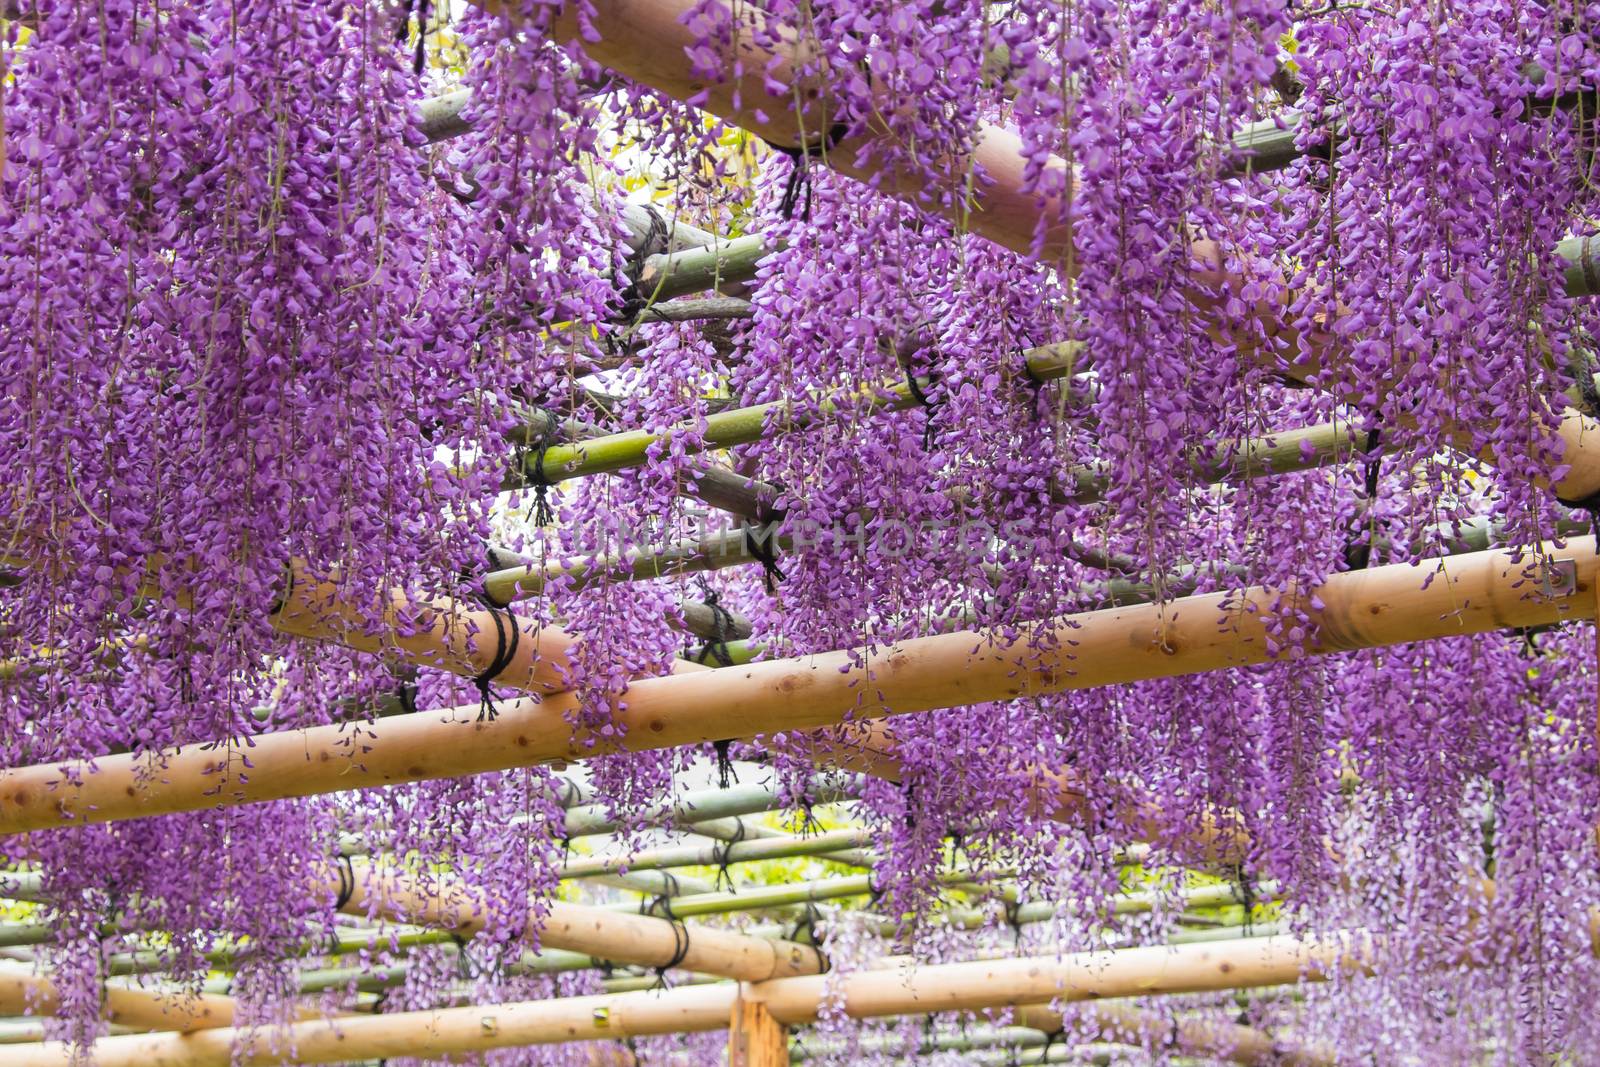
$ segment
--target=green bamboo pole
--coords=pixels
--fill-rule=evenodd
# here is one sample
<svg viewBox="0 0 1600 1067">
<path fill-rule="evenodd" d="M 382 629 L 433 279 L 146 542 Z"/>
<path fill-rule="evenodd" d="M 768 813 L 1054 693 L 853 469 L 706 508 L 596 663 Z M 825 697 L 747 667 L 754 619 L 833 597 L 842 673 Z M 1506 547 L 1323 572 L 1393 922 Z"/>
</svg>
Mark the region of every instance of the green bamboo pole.
<svg viewBox="0 0 1600 1067">
<path fill-rule="evenodd" d="M 715 887 L 705 879 L 678 872 L 656 870 L 635 872 L 631 870 L 625 873 L 610 873 L 596 876 L 591 880 L 599 885 L 643 894 L 648 899 L 670 899 L 685 895 L 697 896 L 715 892 Z M 628 905 L 626 910 L 641 910 L 640 905 Z M 650 914 L 661 914 L 651 907 L 643 910 Z"/>
<path fill-rule="evenodd" d="M 791 840 L 791 836 L 774 829 L 739 818 L 709 820 L 694 824 L 692 832 L 699 836 L 731 844 L 756 840 L 776 839 Z M 876 857 L 869 852 L 859 849 L 843 849 L 820 854 L 819 858 L 846 865 L 870 870 L 876 863 Z"/>
<path fill-rule="evenodd" d="M 875 892 L 872 874 L 782 884 L 741 886 L 731 891 L 673 896 L 671 901 L 672 913 L 680 919 L 861 897 Z M 1176 903 L 1183 910 L 1239 905 L 1246 901 L 1237 886 L 1225 884 L 1187 888 L 1171 894 L 1144 892 L 1121 895 L 1113 902 L 1112 911 L 1118 915 L 1142 914 Z M 965 891 L 999 895 L 1012 900 L 1017 896 L 1014 888 L 975 881 L 977 873 L 969 871 L 945 871 L 936 876 L 940 884 Z M 1060 910 L 1053 902 L 1041 901 L 1021 905 L 1014 912 L 1017 922 L 1037 922 L 1053 920 Z M 1251 900 L 1265 903 L 1276 899 L 1281 889 L 1276 883 L 1264 883 L 1252 892 Z M 612 905 L 614 911 L 637 911 L 637 902 Z M 993 921 L 990 917 L 975 913 L 977 926 Z"/>
<path fill-rule="evenodd" d="M 701 833 L 718 828 L 709 825 L 725 820 L 783 810 L 786 802 L 774 786 L 758 783 L 735 783 L 727 789 L 713 788 L 685 792 L 677 798 L 661 801 L 635 816 L 639 822 L 671 827 L 682 831 Z M 558 778 L 557 793 L 565 808 L 563 835 L 569 840 L 612 834 L 623 825 L 603 804 L 591 802 L 588 788 L 572 778 Z M 808 782 L 808 794 L 814 807 L 854 800 L 860 784 L 849 774 L 820 772 Z M 371 854 L 370 845 L 353 835 L 341 840 L 341 854 L 350 857 Z M 746 824 L 742 832 L 753 833 L 756 828 Z M 726 829 L 739 833 L 741 827 L 734 825 Z M 0 897 L 5 895 L 6 886 L 0 883 Z"/>
<path fill-rule="evenodd" d="M 532 562 L 493 571 L 482 580 L 486 594 L 503 602 L 540 595 L 550 583 L 562 579 L 578 589 L 600 580 L 640 580 L 713 571 L 761 562 L 749 543 L 752 536 L 780 555 L 794 551 L 795 540 L 775 525 L 750 527 L 750 536 L 740 529 L 720 531 L 647 550 L 633 549 L 624 553 L 555 560 L 542 565 Z M 1196 478 L 1215 483 L 1235 483 L 1324 467 L 1353 457 L 1348 423 L 1335 422 L 1248 439 L 1216 450 L 1193 461 Z M 1090 503 L 1101 498 L 1109 487 L 1104 476 L 1094 469 L 1078 467 L 1068 477 L 1072 488 L 1057 494 L 1062 502 Z M 1131 603 L 1149 599 L 1156 593 L 1152 584 L 1112 577 L 1098 596 L 1107 604 Z M 575 450 L 601 441 L 609 462 L 623 463 L 623 455 L 648 433 L 615 435 L 572 445 Z M 1085 563 L 1108 568 L 1134 563 L 1084 549 Z M 1168 587 L 1182 593 L 1194 588 L 1175 573 L 1168 581 Z M 724 414 L 735 417 L 756 409 L 741 409 Z"/>
<path fill-rule="evenodd" d="M 1214 449 L 1192 461 L 1191 468 L 1198 481 L 1216 484 L 1236 484 L 1261 478 L 1321 468 L 1350 460 L 1357 453 L 1351 437 L 1351 424 L 1345 420 L 1303 428 L 1281 431 Z M 1074 486 L 1071 496 L 1075 503 L 1086 503 L 1101 499 L 1109 487 L 1109 482 L 1101 472 L 1088 468 L 1076 468 L 1071 475 Z"/>
<path fill-rule="evenodd" d="M 12 948 L 44 944 L 52 941 L 53 933 L 48 924 L 34 923 L 0 923 L 0 948 Z"/>
<path fill-rule="evenodd" d="M 777 789 L 770 784 L 733 784 L 727 789 L 708 789 L 689 792 L 674 800 L 658 803 L 635 817 L 640 823 L 688 826 L 718 819 L 759 814 L 783 809 L 785 802 Z M 566 813 L 565 832 L 569 838 L 612 833 L 622 825 L 601 803 L 570 808 Z M 818 774 L 809 781 L 806 793 L 812 804 L 818 806 L 854 800 L 859 785 L 852 777 L 833 774 Z"/>
<path fill-rule="evenodd" d="M 551 445 L 541 457 L 529 457 L 528 479 L 551 485 L 577 477 L 619 471 L 642 465 L 653 447 L 687 435 L 693 442 L 689 454 L 732 447 L 763 439 L 770 433 L 803 430 L 847 411 L 864 412 L 906 410 L 920 404 L 908 383 L 836 391 L 821 398 L 814 413 L 794 413 L 789 401 L 777 401 L 713 413 L 698 422 L 689 422 L 655 431 L 639 430 L 622 432 L 570 444 Z M 1039 347 L 1023 354 L 1027 374 L 1040 381 L 1062 379 L 1083 369 L 1082 347 L 1074 342 Z M 919 381 L 920 388 L 932 388 L 931 381 Z"/>
<path fill-rule="evenodd" d="M 638 315 L 639 320 L 645 322 L 676 322 L 750 319 L 754 314 L 753 305 L 747 300 L 726 296 L 700 299 L 678 299 L 647 306 Z"/>
<path fill-rule="evenodd" d="M 561 870 L 563 879 L 581 879 L 612 873 L 623 867 L 635 872 L 690 866 L 711 866 L 811 856 L 843 849 L 860 849 L 875 840 L 868 831 L 848 829 L 820 833 L 810 837 L 784 837 L 760 838 L 730 843 L 700 845 L 692 844 L 647 850 L 631 856 L 570 859 Z"/>
<path fill-rule="evenodd" d="M 713 571 L 758 562 L 758 556 L 751 551 L 750 538 L 738 529 L 715 532 L 704 537 L 676 542 L 654 549 L 552 561 L 543 565 L 534 564 L 488 573 L 480 583 L 486 594 L 503 603 L 538 596 L 557 579 L 567 579 L 574 590 L 602 580 L 615 580 L 619 575 L 628 580 L 642 580 Z M 756 526 L 750 535 L 779 553 L 790 550 L 793 544 L 770 526 Z"/>
<path fill-rule="evenodd" d="M 962 1032 L 925 1035 L 909 1050 L 902 1034 L 866 1035 L 847 1045 L 837 1041 L 816 1041 L 797 1035 L 790 1040 L 789 1053 L 792 1061 L 801 1062 L 818 1056 L 835 1057 L 858 1050 L 877 1054 L 900 1052 L 923 1056 L 937 1052 L 966 1052 L 999 1047 L 1023 1049 L 1041 1047 L 1048 1041 L 1047 1035 L 1041 1031 L 1024 1026 L 1005 1026 L 981 1025 L 968 1028 Z"/>
<path fill-rule="evenodd" d="M 782 493 L 775 486 L 719 467 L 688 463 L 679 471 L 679 484 L 682 492 L 715 508 L 726 511 L 752 522 L 760 522 L 775 512 L 775 503 Z M 610 436 L 597 425 L 572 418 L 562 419 L 546 409 L 536 408 L 522 416 L 522 424 L 508 435 L 508 440 L 535 454 L 546 441 L 558 441 L 565 445 L 580 444 L 584 441 Z M 508 469 L 501 491 L 512 491 L 527 488 L 530 484 L 526 462 L 521 469 Z M 490 565 L 497 568 L 529 562 L 518 554 L 501 549 L 499 555 L 506 557 L 506 562 Z M 497 554 L 491 549 L 491 560 Z"/>
<path fill-rule="evenodd" d="M 454 944 L 456 938 L 448 931 L 412 927 L 393 934 L 379 930 L 361 930 L 338 928 L 329 939 L 305 942 L 302 950 L 309 955 L 322 956 L 346 955 L 366 951 L 378 951 L 396 947 L 402 950 L 419 947 Z M 111 954 L 107 959 L 108 973 L 114 975 L 131 975 L 157 973 L 167 965 L 163 954 L 152 950 Z M 221 969 L 234 969 L 252 957 L 253 950 L 249 945 L 219 946 L 204 954 L 207 962 Z"/>
<path fill-rule="evenodd" d="M 730 283 L 747 281 L 755 277 L 761 261 L 783 247 L 761 235 L 751 235 L 715 243 L 708 246 L 649 256 L 646 260 L 635 285 L 635 290 L 653 303 L 707 290 L 718 289 Z"/>
</svg>

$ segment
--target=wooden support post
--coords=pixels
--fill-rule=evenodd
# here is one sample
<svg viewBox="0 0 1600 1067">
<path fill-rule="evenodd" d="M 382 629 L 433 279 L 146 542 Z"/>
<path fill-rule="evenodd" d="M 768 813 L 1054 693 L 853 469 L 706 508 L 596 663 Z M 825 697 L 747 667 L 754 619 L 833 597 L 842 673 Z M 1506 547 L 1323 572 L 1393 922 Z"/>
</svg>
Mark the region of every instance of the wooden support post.
<svg viewBox="0 0 1600 1067">
<path fill-rule="evenodd" d="M 742 984 L 739 995 L 734 1001 L 730 1015 L 728 1043 L 728 1067 L 789 1067 L 788 1029 L 774 1018 L 757 991 L 748 984 Z"/>
</svg>

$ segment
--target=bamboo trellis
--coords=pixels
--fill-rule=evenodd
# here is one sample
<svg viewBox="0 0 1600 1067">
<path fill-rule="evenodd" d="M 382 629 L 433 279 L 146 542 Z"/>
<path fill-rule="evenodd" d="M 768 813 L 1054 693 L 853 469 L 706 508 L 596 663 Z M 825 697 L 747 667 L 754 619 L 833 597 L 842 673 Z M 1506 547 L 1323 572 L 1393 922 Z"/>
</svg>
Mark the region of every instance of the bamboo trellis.
<svg viewBox="0 0 1600 1067">
<path fill-rule="evenodd" d="M 1594 548 L 1551 543 L 1530 560 L 1490 550 L 1487 527 L 1478 552 L 1330 577 L 1320 588 L 1187 596 L 1171 609 L 1133 604 L 1039 623 L 1039 635 L 1070 638 L 1070 655 L 972 630 L 910 640 L 870 655 L 853 650 L 711 670 L 682 660 L 669 677 L 638 680 L 630 690 L 621 742 L 572 733 L 563 667 L 572 640 L 556 626 L 527 627 L 513 614 L 410 601 L 397 591 L 374 591 L 389 630 L 373 635 L 337 585 L 297 571 L 273 620 L 284 631 L 538 694 L 502 704 L 497 718 L 479 720 L 476 705 L 394 716 L 374 725 L 358 761 L 339 726 L 282 732 L 254 739 L 249 780 L 232 773 L 228 746 L 194 745 L 153 756 L 114 755 L 64 768 L 60 763 L 0 770 L 0 833 L 13 834 L 568 761 L 613 748 L 662 748 L 784 731 L 813 731 L 819 762 L 843 748 L 825 730 L 843 722 L 1222 669 L 1272 660 L 1262 610 L 1285 595 L 1315 619 L 1317 633 L 1298 652 L 1317 654 L 1597 617 L 1600 589 Z M 798 942 L 557 901 L 538 920 L 547 955 L 685 969 L 736 981 L 668 990 L 299 1022 L 273 1038 L 233 1028 L 233 1002 L 219 995 L 168 1004 L 156 993 L 108 985 L 106 1016 L 116 1023 L 178 1033 L 113 1036 L 94 1045 L 96 1063 L 189 1065 L 292 1062 L 337 1062 L 363 1057 L 464 1053 L 518 1045 L 729 1028 L 731 1062 L 750 1065 L 789 1062 L 787 1028 L 812 1022 L 824 995 L 825 954 Z M 845 1012 L 856 1019 L 1011 1007 L 1046 1030 L 1047 1002 L 1276 986 L 1362 966 L 1368 934 L 1356 931 L 1308 939 L 1274 936 L 1038 959 L 935 965 L 904 979 L 869 970 L 843 979 Z M 740 79 L 705 87 L 683 58 L 691 0 L 595 0 L 597 36 L 585 48 L 602 64 L 678 99 L 700 98 L 708 110 L 777 144 L 808 144 L 805 132 L 832 124 L 814 107 L 764 114 L 745 102 L 762 98 L 753 71 L 784 76 L 788 56 L 757 56 Z M 420 888 L 398 873 L 364 865 L 331 872 L 307 893 L 336 897 L 343 912 L 474 932 L 483 903 L 462 886 Z M 639 286 L 659 301 L 746 280 L 774 246 L 758 235 L 731 242 L 679 225 L 664 252 L 644 260 Z M 775 837 L 569 862 L 569 878 L 820 854 L 860 859 L 869 837 L 854 829 L 813 838 Z M 1021 191 L 1022 152 L 1010 132 L 991 126 L 977 136 L 974 157 L 995 181 L 979 191 L 970 229 L 1014 250 L 1031 246 L 1042 208 Z M 1324 464 L 1348 454 L 1346 429 L 1331 425 L 1225 450 L 1195 470 L 1213 480 Z M 541 450 L 539 476 L 546 483 L 629 468 L 675 429 L 602 435 Z M 1180 1047 L 1245 1062 L 1327 1063 L 1318 1050 L 1288 1048 L 1255 1030 L 1196 1022 L 1178 1030 Z M 1570 408 L 1560 414 L 1569 472 L 1551 489 L 1566 500 L 1600 491 L 1600 424 Z M 871 892 L 870 875 L 825 885 L 674 901 L 678 916 L 713 914 L 727 904 L 761 909 Z M 701 450 L 724 449 L 774 432 L 779 405 L 717 413 L 695 430 Z M 1294 155 L 1292 132 L 1256 127 L 1239 134 L 1255 169 L 1283 166 Z M 1073 781 L 1040 772 L 1038 803 L 1066 819 L 1082 819 L 1088 804 Z M 49 978 L 5 973 L 2 1010 L 50 1010 Z M 1070 377 L 1086 365 L 1072 346 L 1054 345 L 1026 354 L 1026 373 L 1039 380 Z M 464 93 L 424 103 L 423 129 L 435 141 L 463 132 Z M 538 585 L 533 564 L 490 572 L 483 587 L 501 604 Z M 44 1043 L 0 1049 L 0 1066 L 69 1063 L 69 1048 Z M 1145 1034 L 1151 1024 L 1132 1009 L 1101 1005 L 1094 1012 L 1106 1035 Z M 893 776 L 893 731 L 878 725 L 867 736 L 865 770 Z M 828 153 L 826 164 L 910 193 L 903 176 L 855 174 L 855 144 Z M 867 406 L 898 411 L 918 402 L 908 384 L 870 392 Z M 1219 265 L 1201 283 L 1237 291 L 1216 247 L 1199 243 L 1196 258 Z M 1567 248 L 1569 291 L 1584 292 L 1592 268 L 1578 248 Z M 517 628 L 509 656 L 478 639 L 508 620 Z M 1100 490 L 1095 471 L 1080 471 L 1063 497 L 1085 499 Z M 1340 356 L 1331 331 L 1305 340 L 1326 361 Z M 1046 251 L 1067 252 L 1072 236 L 1063 224 L 1046 233 Z M 1195 891 L 1201 907 L 1225 894 L 1217 889 Z M 578 34 L 570 13 L 557 36 Z M 1133 793 L 1116 803 L 1138 810 Z"/>
</svg>

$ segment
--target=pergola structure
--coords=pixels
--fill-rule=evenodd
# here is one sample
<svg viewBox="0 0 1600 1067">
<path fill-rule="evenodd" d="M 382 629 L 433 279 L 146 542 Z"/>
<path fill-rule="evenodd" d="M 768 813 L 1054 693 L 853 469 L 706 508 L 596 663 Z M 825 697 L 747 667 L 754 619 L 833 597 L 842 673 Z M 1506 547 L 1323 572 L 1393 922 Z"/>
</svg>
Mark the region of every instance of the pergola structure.
<svg viewBox="0 0 1600 1067">
<path fill-rule="evenodd" d="M 1257 855 L 1251 814 L 1213 806 L 1175 831 L 1167 797 L 1145 781 L 1112 778 L 1022 753 L 1005 764 L 1020 816 L 1059 825 L 1062 839 L 1119 827 L 1121 882 L 1094 910 L 1040 896 L 1029 872 L 962 858 L 959 835 L 942 833 L 929 878 L 944 894 L 938 920 L 951 937 L 1007 931 L 1013 952 L 970 938 L 971 958 L 936 963 L 891 956 L 841 963 L 820 925 L 894 942 L 915 937 L 885 886 L 883 821 L 854 815 L 864 796 L 914 778 L 928 742 L 910 725 L 925 713 L 1026 704 L 1051 697 L 1489 635 L 1585 634 L 1600 609 L 1600 566 L 1585 509 L 1600 498 L 1600 448 L 1593 371 L 1577 354 L 1574 387 L 1539 397 L 1555 463 L 1524 477 L 1549 507 L 1536 545 L 1503 514 L 1457 515 L 1406 545 L 1307 581 L 1257 585 L 1258 569 L 1161 563 L 1087 536 L 1063 546 L 1094 587 L 1063 614 L 996 621 L 987 604 L 957 606 L 879 641 L 889 606 L 838 649 L 791 656 L 769 622 L 692 579 L 727 572 L 755 592 L 807 549 L 802 486 L 768 482 L 753 455 L 789 439 L 866 433 L 920 409 L 946 384 L 924 354 L 941 339 L 926 322 L 885 343 L 902 375 L 773 401 L 715 397 L 691 418 L 630 427 L 592 383 L 638 370 L 628 337 L 604 354 L 571 323 L 547 328 L 542 344 L 571 344 L 570 382 L 588 382 L 589 411 L 519 406 L 501 489 L 540 501 L 613 475 L 658 476 L 731 524 L 687 538 L 584 554 L 492 545 L 471 581 L 478 603 L 401 577 L 353 588 L 346 568 L 293 557 L 263 619 L 284 639 L 394 670 L 400 695 L 353 695 L 342 713 L 288 728 L 270 707 L 232 731 L 65 752 L 13 738 L 0 777 L 0 833 L 9 844 L 0 895 L 16 902 L 0 943 L 14 959 L 1 974 L 0 1067 L 72 1063 L 189 1065 L 370 1062 L 572 1044 L 590 1064 L 652 1063 L 631 1039 L 727 1031 L 727 1063 L 755 1067 L 861 1054 L 967 1055 L 965 1062 L 1121 1062 L 1127 1051 L 1204 1062 L 1313 1065 L 1346 1062 L 1343 1052 L 1286 1024 L 1272 1030 L 1221 1012 L 1216 994 L 1259 990 L 1275 1004 L 1381 972 L 1395 940 L 1384 929 L 1308 924 L 1294 906 L 1302 887 L 1240 876 Z M 54 951 L 104 935 L 103 1035 L 81 1045 L 30 1022 L 75 1002 L 51 975 L 52 909 L 65 907 L 46 841 L 136 822 L 528 769 L 552 770 L 519 818 L 571 846 L 540 891 L 514 901 L 404 847 L 351 835 L 294 874 L 309 911 L 333 906 L 270 1019 L 232 994 L 251 957 L 250 933 L 207 946 L 208 986 L 201 993 L 163 973 L 172 946 L 195 931 L 141 927 L 124 900 Z M 622 83 L 764 141 L 802 173 L 828 168 L 1002 253 L 1039 265 L 1058 292 L 1073 290 L 1094 251 L 1075 244 L 1074 202 L 1087 162 L 1050 156 L 998 116 L 973 118 L 966 157 L 939 165 L 976 178 L 959 196 L 929 197 L 922 171 L 885 169 L 877 147 L 902 147 L 893 109 L 864 118 L 842 83 L 894 79 L 871 59 L 883 26 L 860 37 L 862 54 L 825 55 L 781 14 L 702 0 L 594 0 L 499 17 L 568 55 L 578 78 Z M 1186 326 L 1289 395 L 1315 394 L 1300 425 L 1244 437 L 1205 436 L 1185 454 L 1185 481 L 1216 500 L 1253 484 L 1361 470 L 1375 499 L 1375 431 L 1361 444 L 1348 415 L 1382 403 L 1354 338 L 1368 327 L 1359 294 L 1298 308 L 1299 290 L 1263 286 L 1261 264 L 1218 239 L 1187 245 Z M 725 236 L 633 203 L 606 217 L 626 266 L 625 327 L 750 323 L 799 222 Z M 614 665 L 622 680 L 596 715 L 595 652 L 551 600 L 629 583 L 667 590 L 672 630 L 703 645 L 699 653 Z M 1076 329 L 1015 347 L 993 389 L 1089 412 L 1116 368 Z M 623 753 L 700 753 L 707 744 L 744 776 L 622 815 L 581 768 Z M 199 620 L 209 589 L 155 551 L 81 563 L 116 603 L 180 603 Z M 1235 182 L 1306 166 L 1305 112 L 1289 109 L 1236 128 L 1215 178 Z M 416 100 L 421 155 L 503 121 L 481 85 Z M 1126 500 L 1127 486 L 1110 460 L 1062 464 L 1041 496 L 1065 511 Z M 1470 414 L 1432 423 L 1438 450 L 1490 480 L 1505 445 Z M 603 992 L 472 1003 L 472 984 L 487 970 L 524 976 L 582 975 Z M 11 581 L 66 580 L 48 530 L 25 524 L 3 546 Z M 844 1039 L 809 1029 L 820 1020 L 951 1018 L 976 1018 L 964 1031 Z M 386 997 L 444 959 L 461 968 L 457 1002 L 398 1010 Z M 1582 236 L 1546 251 L 1565 262 L 1565 301 L 1595 295 L 1600 262 Z M 50 676 L 59 649 L 12 642 L 0 677 L 18 693 Z M 1499 898 L 1489 868 L 1460 871 L 1462 923 L 1487 924 Z M 52 22 L 24 2 L 8 12 L 19 80 Z M 133 671 L 145 647 L 135 628 L 94 653 Z M 490 199 L 468 174 L 438 179 L 462 202 Z M 1094 945 L 1071 951 L 1044 934 L 1076 923 Z M 464 702 L 429 706 L 429 685 L 480 690 Z M 800 799 L 825 825 L 777 829 Z M 441 443 L 439 468 L 487 462 Z M 940 507 L 970 504 L 959 487 L 940 486 Z M 722 77 L 707 76 L 707 41 L 718 43 Z M 552 245 L 521 260 L 528 271 L 557 256 Z M 1134 1000 L 1187 997 L 1166 1014 Z M 1399 360 L 1385 389 L 1416 384 Z M 770 745 L 789 774 L 757 766 Z M 480 969 L 473 952 L 486 939 L 496 963 Z M 1357 795 L 1363 772 L 1352 760 L 1343 783 Z M 625 830 L 649 824 L 658 836 L 641 844 Z M 1348 840 L 1318 846 L 1342 863 Z M 1392 1062 L 1430 1062 L 1414 1048 Z M 991 563 L 993 591 L 1011 580 Z"/>
</svg>

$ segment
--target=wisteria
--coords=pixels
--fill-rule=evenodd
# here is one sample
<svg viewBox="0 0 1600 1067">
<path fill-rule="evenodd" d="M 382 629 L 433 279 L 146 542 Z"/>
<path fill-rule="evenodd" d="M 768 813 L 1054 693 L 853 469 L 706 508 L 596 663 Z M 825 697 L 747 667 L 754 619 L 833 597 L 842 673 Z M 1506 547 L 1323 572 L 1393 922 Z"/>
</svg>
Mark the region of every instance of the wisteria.
<svg viewBox="0 0 1600 1067">
<path fill-rule="evenodd" d="M 0 17 L 0 973 L 0 1062 L 666 1064 L 1592 1063 L 1600 969 L 1595 526 L 1600 520 L 1596 104 L 1600 51 L 1590 7 L 1489 0 L 1376 3 L 981 0 L 520 0 L 498 3 L 11 0 Z"/>
</svg>

